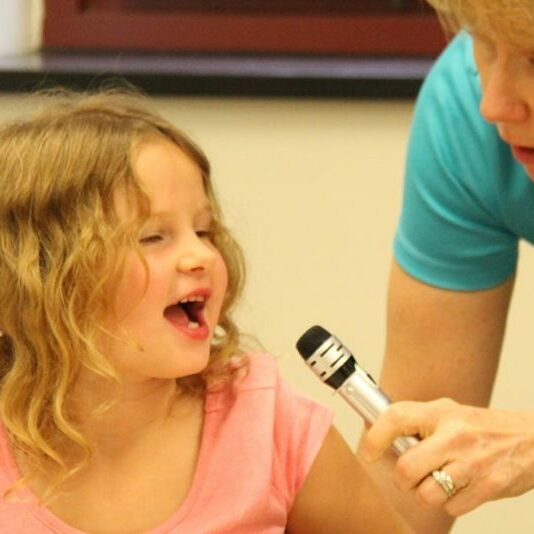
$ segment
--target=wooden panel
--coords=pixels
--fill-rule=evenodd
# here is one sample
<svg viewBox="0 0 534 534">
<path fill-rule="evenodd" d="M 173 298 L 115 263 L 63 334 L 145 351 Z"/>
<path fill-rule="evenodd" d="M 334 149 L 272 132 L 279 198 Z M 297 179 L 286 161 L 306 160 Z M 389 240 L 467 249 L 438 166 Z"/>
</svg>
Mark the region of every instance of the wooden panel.
<svg viewBox="0 0 534 534">
<path fill-rule="evenodd" d="M 325 0 L 119 0 L 124 10 L 130 10 L 180 12 L 190 10 L 205 12 L 230 12 L 288 13 L 295 12 L 302 14 L 327 13 L 331 14 L 338 13 L 400 13 L 430 11 L 421 0 L 345 0 L 341 1 Z M 89 3 L 93 5 L 104 5 L 107 0 L 93 0 Z"/>
<path fill-rule="evenodd" d="M 407 4 L 403 12 L 393 8 L 383 12 L 312 13 L 292 12 L 279 13 L 255 11 L 195 11 L 190 8 L 195 2 L 179 3 L 185 9 L 168 11 L 172 1 L 167 0 L 157 9 L 140 10 L 140 0 L 46 0 L 46 11 L 43 40 L 44 48 L 82 49 L 137 50 L 168 52 L 193 52 L 311 54 L 417 55 L 435 55 L 444 47 L 445 39 L 435 16 L 427 11 L 422 13 L 420 3 L 418 9 Z M 316 6 L 323 3 L 317 0 Z"/>
</svg>

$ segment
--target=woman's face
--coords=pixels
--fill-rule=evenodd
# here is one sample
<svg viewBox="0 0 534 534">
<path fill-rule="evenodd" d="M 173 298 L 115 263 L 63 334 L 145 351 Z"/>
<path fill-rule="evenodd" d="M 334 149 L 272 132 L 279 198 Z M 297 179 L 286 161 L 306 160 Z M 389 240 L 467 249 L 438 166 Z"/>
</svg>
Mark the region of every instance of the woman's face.
<svg viewBox="0 0 534 534">
<path fill-rule="evenodd" d="M 481 80 L 482 90 L 481 114 L 489 122 L 495 124 L 501 138 L 509 145 L 516 160 L 522 164 L 530 178 L 534 181 L 534 50 L 522 50 L 511 46 L 493 32 L 481 30 L 473 31 L 474 54 Z"/>
<path fill-rule="evenodd" d="M 211 241 L 212 216 L 200 169 L 183 151 L 164 138 L 145 142 L 140 146 L 134 163 L 135 171 L 148 192 L 151 205 L 151 216 L 139 236 L 139 242 L 148 267 L 148 280 L 141 260 L 134 251 L 128 253 L 124 273 L 117 292 L 116 309 L 119 322 L 116 327 L 120 337 L 124 331 L 134 343 L 109 339 L 108 353 L 122 377 L 141 378 L 176 378 L 195 374 L 204 369 L 209 360 L 211 339 L 218 321 L 226 290 L 228 278 L 226 266 L 221 254 Z M 119 213 L 127 218 L 129 210 L 124 198 L 119 199 Z"/>
</svg>

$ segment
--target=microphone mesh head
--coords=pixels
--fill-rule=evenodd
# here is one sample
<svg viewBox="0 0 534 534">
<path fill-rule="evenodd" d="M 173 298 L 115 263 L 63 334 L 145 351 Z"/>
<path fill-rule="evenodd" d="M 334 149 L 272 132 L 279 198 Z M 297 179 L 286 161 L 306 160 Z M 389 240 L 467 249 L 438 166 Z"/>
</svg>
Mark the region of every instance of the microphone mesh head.
<svg viewBox="0 0 534 534">
<path fill-rule="evenodd" d="M 298 340 L 296 344 L 296 347 L 298 351 L 305 360 L 309 358 L 331 335 L 330 333 L 320 326 L 316 325 L 307 330 Z"/>
</svg>

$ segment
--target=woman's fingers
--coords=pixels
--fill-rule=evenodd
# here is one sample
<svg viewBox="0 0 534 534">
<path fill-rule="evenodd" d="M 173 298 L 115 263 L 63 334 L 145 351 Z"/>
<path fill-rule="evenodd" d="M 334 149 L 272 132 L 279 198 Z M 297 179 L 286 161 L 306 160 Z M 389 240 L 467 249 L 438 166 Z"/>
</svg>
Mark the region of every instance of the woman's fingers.
<svg viewBox="0 0 534 534">
<path fill-rule="evenodd" d="M 449 400 L 440 400 L 426 403 L 404 402 L 393 405 L 380 417 L 367 433 L 362 446 L 362 459 L 376 459 L 391 445 L 396 438 L 403 435 L 416 434 L 423 438 L 421 442 L 409 449 L 398 459 L 393 476 L 395 484 L 401 491 L 411 492 L 422 505 L 443 507 L 451 514 L 457 516 L 472 510 L 487 501 L 520 494 L 534 488 L 534 413 L 524 412 L 506 412 L 461 405 Z"/>
<path fill-rule="evenodd" d="M 398 459 L 394 474 L 394 482 L 402 491 L 408 491 L 417 487 L 429 474 L 447 464 L 460 462 L 464 466 L 462 475 L 466 475 L 466 468 L 462 458 L 469 458 L 477 444 L 476 430 L 470 428 L 467 423 L 456 420 L 441 423 L 438 430 L 410 449 Z"/>
<path fill-rule="evenodd" d="M 371 462 L 383 455 L 397 437 L 402 436 L 416 436 L 424 438 L 432 434 L 436 426 L 445 413 L 449 411 L 458 404 L 448 398 L 425 403 L 405 401 L 394 403 L 375 422 L 365 435 L 361 449 L 361 455 L 367 461 Z"/>
<path fill-rule="evenodd" d="M 416 499 L 424 506 L 445 506 L 458 496 L 461 491 L 468 487 L 470 481 L 469 468 L 460 462 L 453 462 L 444 466 L 425 477 L 421 482 L 414 490 Z M 450 493 L 433 475 L 434 472 L 443 473 L 450 478 L 452 485 Z"/>
</svg>

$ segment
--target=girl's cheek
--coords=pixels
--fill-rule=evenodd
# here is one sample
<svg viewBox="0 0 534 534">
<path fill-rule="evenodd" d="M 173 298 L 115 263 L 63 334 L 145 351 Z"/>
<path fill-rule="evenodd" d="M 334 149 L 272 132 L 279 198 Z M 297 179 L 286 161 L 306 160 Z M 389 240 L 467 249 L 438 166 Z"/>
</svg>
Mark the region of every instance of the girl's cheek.
<svg viewBox="0 0 534 534">
<path fill-rule="evenodd" d="M 148 274 L 143 265 L 139 260 L 133 260 L 127 262 L 125 266 L 123 276 L 120 282 L 116 296 L 116 304 L 115 308 L 119 319 L 123 318 L 127 313 L 132 311 L 141 301 L 147 287 L 147 278 Z"/>
</svg>

